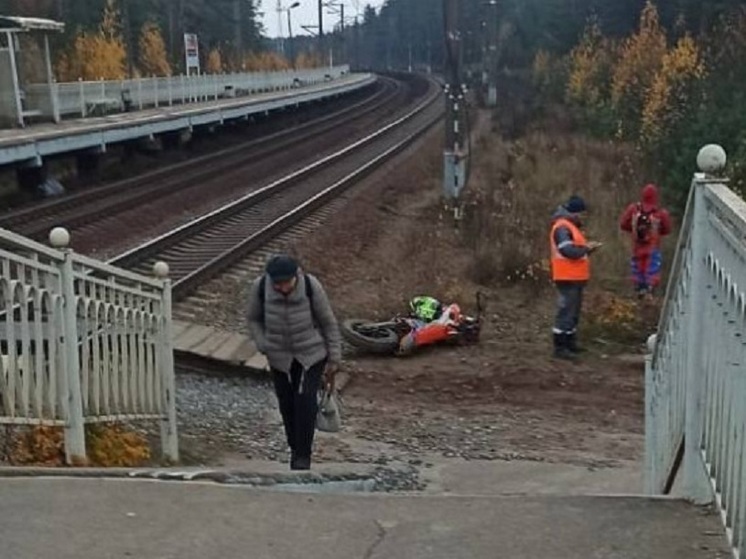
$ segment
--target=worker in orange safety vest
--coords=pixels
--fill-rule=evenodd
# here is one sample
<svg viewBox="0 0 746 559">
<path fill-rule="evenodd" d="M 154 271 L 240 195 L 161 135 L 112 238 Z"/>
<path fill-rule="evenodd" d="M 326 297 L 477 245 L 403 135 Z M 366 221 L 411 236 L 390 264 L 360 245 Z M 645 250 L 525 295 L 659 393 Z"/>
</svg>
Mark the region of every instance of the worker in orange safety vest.
<svg viewBox="0 0 746 559">
<path fill-rule="evenodd" d="M 554 356 L 561 359 L 572 359 L 582 351 L 577 344 L 577 331 L 582 305 L 583 291 L 591 276 L 590 255 L 601 246 L 601 243 L 587 241 L 582 231 L 583 217 L 586 212 L 586 204 L 580 196 L 572 196 L 567 202 L 559 207 L 552 216 L 552 225 L 549 239 L 550 243 L 552 279 L 558 291 L 558 307 L 553 330 Z"/>
</svg>

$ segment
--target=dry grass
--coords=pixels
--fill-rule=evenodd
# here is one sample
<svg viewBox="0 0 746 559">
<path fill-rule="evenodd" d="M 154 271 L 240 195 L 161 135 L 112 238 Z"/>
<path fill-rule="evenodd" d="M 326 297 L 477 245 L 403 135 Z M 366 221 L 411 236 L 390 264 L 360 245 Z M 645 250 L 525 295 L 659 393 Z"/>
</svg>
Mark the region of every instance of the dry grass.
<svg viewBox="0 0 746 559">
<path fill-rule="evenodd" d="M 551 291 L 548 238 L 552 212 L 573 193 L 583 196 L 589 208 L 586 230 L 588 238 L 604 242 L 604 247 L 592 257 L 593 277 L 587 293 L 582 324 L 584 338 L 611 342 L 614 347 L 606 347 L 604 351 L 622 350 L 643 341 L 656 323 L 656 306 L 642 305 L 632 297 L 629 275 L 630 241 L 618 228 L 619 217 L 627 205 L 638 198 L 641 185 L 645 183 L 644 166 L 633 148 L 619 143 L 589 139 L 566 128 L 555 131 L 549 127 L 543 130 L 535 128 L 516 141 L 506 141 L 496 134 L 485 135 L 479 142 L 469 193 L 468 207 L 463 239 L 471 257 L 468 274 L 470 280 L 493 290 L 510 286 L 524 293 L 534 313 L 543 314 L 548 326 L 551 321 L 553 298 Z"/>
<path fill-rule="evenodd" d="M 476 142 L 472 176 L 467 191 L 466 220 L 457 228 L 442 203 L 442 136 L 432 135 L 414 158 L 399 166 L 390 166 L 388 175 L 376 180 L 347 210 L 335 216 L 331 225 L 295 247 L 303 262 L 331 287 L 331 295 L 341 315 L 385 318 L 406 308 L 407 301 L 416 294 L 429 294 L 445 301 L 457 301 L 471 311 L 477 288 L 487 294 L 490 320 L 500 325 L 500 339 L 532 345 L 548 343 L 555 303 L 548 272 L 548 239 L 552 212 L 572 193 L 583 195 L 590 207 L 588 235 L 607 244 L 594 258 L 594 277 L 589 290 L 584 321 L 593 336 L 625 342 L 642 337 L 637 309 L 629 300 L 628 263 L 630 249 L 626 238 L 618 231 L 618 219 L 626 205 L 637 198 L 643 178 L 635 152 L 626 146 L 589 140 L 565 130 L 556 132 L 532 131 L 515 141 L 506 141 L 489 129 L 490 118 L 482 118 L 480 139 Z M 334 246 L 333 258 L 327 249 Z"/>
<path fill-rule="evenodd" d="M 573 193 L 582 196 L 590 207 L 587 232 L 590 238 L 604 242 L 606 246 L 593 257 L 594 284 L 617 289 L 625 283 L 628 271 L 629 244 L 618 228 L 618 219 L 627 204 L 636 199 L 643 180 L 642 169 L 633 150 L 626 146 L 613 143 L 596 141 L 574 135 L 532 132 L 518 141 L 507 143 L 495 135 L 484 138 L 480 143 L 471 185 L 466 238 L 475 255 L 471 272 L 474 280 L 484 284 L 499 283 L 525 283 L 543 285 L 548 284 L 548 232 L 552 212 Z"/>
</svg>

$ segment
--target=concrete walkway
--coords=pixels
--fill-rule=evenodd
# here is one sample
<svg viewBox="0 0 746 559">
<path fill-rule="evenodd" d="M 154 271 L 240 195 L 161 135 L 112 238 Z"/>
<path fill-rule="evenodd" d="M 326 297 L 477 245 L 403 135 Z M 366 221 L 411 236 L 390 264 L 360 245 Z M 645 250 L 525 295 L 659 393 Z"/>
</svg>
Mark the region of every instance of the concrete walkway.
<svg viewBox="0 0 746 559">
<path fill-rule="evenodd" d="M 2 556 L 15 559 L 99 559 L 120 558 L 153 559 L 289 559 L 315 557 L 330 559 L 492 559 L 499 558 L 522 559 L 695 559 L 729 557 L 717 517 L 682 502 L 633 498 L 566 497 L 550 496 L 524 497 L 464 497 L 296 494 L 195 483 L 69 479 L 1 479 L 0 484 L 0 536 Z"/>
</svg>

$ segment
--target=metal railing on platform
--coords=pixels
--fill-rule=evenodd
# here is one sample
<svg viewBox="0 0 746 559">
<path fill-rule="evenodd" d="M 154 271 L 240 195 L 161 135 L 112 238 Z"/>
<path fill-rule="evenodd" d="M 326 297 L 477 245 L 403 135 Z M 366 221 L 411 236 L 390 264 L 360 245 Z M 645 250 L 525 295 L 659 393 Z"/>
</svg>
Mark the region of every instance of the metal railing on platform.
<svg viewBox="0 0 746 559">
<path fill-rule="evenodd" d="M 263 72 L 220 74 L 206 74 L 198 76 L 183 76 L 143 78 L 117 81 L 106 80 L 53 83 L 51 96 L 49 84 L 35 84 L 24 87 L 24 106 L 27 114 L 44 119 L 59 121 L 62 117 L 73 116 L 89 117 L 149 108 L 240 97 L 265 92 L 292 90 L 337 79 L 350 72 L 347 65 L 324 68 Z"/>
<path fill-rule="evenodd" d="M 89 423 L 151 419 L 160 421 L 164 456 L 175 462 L 178 458 L 171 314 L 171 288 L 165 264 L 157 264 L 160 279 L 137 275 L 77 254 L 66 247 L 70 237 L 64 229 L 55 229 L 49 237 L 58 250 L 29 240 L 4 229 L 0 229 L 0 369 L 0 424 L 57 425 L 65 427 L 65 450 L 69 464 L 85 461 L 86 450 L 84 424 Z"/>
<path fill-rule="evenodd" d="M 694 177 L 658 332 L 649 342 L 651 351 L 646 364 L 646 490 L 651 494 L 675 492 L 696 502 L 716 502 L 737 558 L 745 557 L 746 533 L 746 202 L 711 174 L 720 170 L 725 163 L 725 153 L 718 146 L 706 146 L 700 154 L 698 161 L 703 172 Z"/>
</svg>

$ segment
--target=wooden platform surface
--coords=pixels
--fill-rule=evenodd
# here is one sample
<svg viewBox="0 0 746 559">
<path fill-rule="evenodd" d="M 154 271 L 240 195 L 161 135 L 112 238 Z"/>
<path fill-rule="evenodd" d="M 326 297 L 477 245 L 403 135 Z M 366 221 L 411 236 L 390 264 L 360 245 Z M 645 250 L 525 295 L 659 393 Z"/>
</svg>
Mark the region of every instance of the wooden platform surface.
<svg viewBox="0 0 746 559">
<path fill-rule="evenodd" d="M 268 370 L 266 358 L 258 352 L 252 340 L 246 335 L 182 321 L 174 321 L 173 325 L 174 347 L 176 351 L 211 360 L 224 362 L 234 366 L 242 366 L 254 371 L 264 371 Z"/>
</svg>

